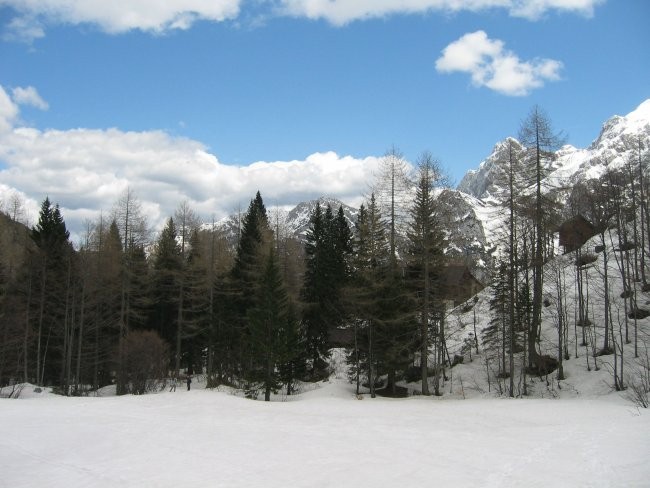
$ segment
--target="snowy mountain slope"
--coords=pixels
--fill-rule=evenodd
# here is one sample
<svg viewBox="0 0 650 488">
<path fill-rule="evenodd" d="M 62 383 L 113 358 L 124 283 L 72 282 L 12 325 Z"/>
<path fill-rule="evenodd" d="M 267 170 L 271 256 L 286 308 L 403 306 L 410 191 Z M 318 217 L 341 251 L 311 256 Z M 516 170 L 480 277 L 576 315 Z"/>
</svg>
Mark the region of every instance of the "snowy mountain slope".
<svg viewBox="0 0 650 488">
<path fill-rule="evenodd" d="M 336 198 L 322 196 L 318 199 L 300 203 L 286 214 L 285 224 L 290 233 L 301 240 L 304 240 L 309 224 L 309 220 L 317 203 L 324 209 L 330 204 L 332 211 L 336 214 L 340 205 L 351 229 L 354 227 L 359 210 L 345 204 Z"/>
<path fill-rule="evenodd" d="M 614 168 L 622 167 L 631 157 L 635 157 L 639 141 L 645 149 L 650 145 L 650 98 L 642 103 L 632 112 L 625 116 L 616 115 L 605 122 L 599 135 L 587 149 L 579 149 L 567 144 L 558 150 L 547 179 L 553 182 L 553 187 L 570 186 L 581 180 L 597 178 L 603 174 L 607 166 Z M 492 152 L 479 166 L 478 170 L 469 170 L 456 189 L 482 199 L 489 199 L 498 195 L 505 187 L 505 165 L 507 161 L 508 141 L 512 141 L 515 146 L 520 147 L 519 142 L 511 137 L 496 144 Z"/>
<path fill-rule="evenodd" d="M 317 203 L 325 210 L 326 206 L 330 205 L 335 214 L 338 210 L 339 206 L 343 207 L 344 214 L 351 228 L 353 228 L 359 211 L 335 198 L 323 196 L 317 199 L 299 203 L 295 207 L 288 211 L 281 208 L 272 208 L 268 210 L 269 223 L 273 230 L 279 230 L 281 234 L 291 236 L 296 238 L 300 241 L 304 241 L 307 230 L 309 226 L 309 220 Z M 244 211 L 240 214 L 231 215 L 215 223 L 215 229 L 224 233 L 226 237 L 231 244 L 236 244 L 244 216 Z M 212 227 L 209 223 L 203 226 L 207 230 Z"/>
<path fill-rule="evenodd" d="M 578 314 L 577 304 L 576 253 L 557 256 L 546 264 L 544 288 L 545 306 L 542 311 L 542 330 L 539 348 L 541 353 L 554 357 L 558 357 L 558 297 L 557 276 L 560 275 L 565 288 L 561 295 L 566 308 L 566 316 L 569 324 L 567 344 L 570 359 L 564 361 L 566 380 L 557 383 L 554 373 L 542 381 L 531 378 L 533 396 L 569 397 L 579 395 L 613 395 L 614 354 L 599 355 L 604 342 L 604 291 L 603 286 L 604 264 L 603 253 L 595 254 L 594 249 L 602 243 L 598 235 L 583 245 L 583 252 L 597 255 L 596 261 L 586 267 L 583 280 L 587 299 L 587 316 L 593 325 L 583 328 L 575 326 Z M 494 315 L 490 310 L 490 301 L 495 290 L 489 286 L 477 295 L 475 304 L 457 308 L 449 313 L 447 339 L 450 356 L 464 356 L 466 362 L 455 367 L 454 375 L 460 375 L 472 380 L 479 388 L 486 390 L 486 368 L 490 368 L 494 387 L 496 380 L 497 361 L 493 356 L 491 366 L 485 364 L 484 332 L 490 325 L 490 320 Z M 626 331 L 624 320 L 627 310 L 625 301 L 622 297 L 623 285 L 620 271 L 612 252 L 608 250 L 609 293 L 619 360 L 622 350 L 624 369 L 624 381 L 629 385 L 643 370 L 643 363 L 646 359 L 646 345 L 650 343 L 650 317 L 635 321 L 638 328 L 634 332 L 634 320 L 630 320 Z M 636 303 L 639 308 L 650 309 L 650 292 L 642 292 L 642 283 L 635 281 Z M 516 359 L 516 371 L 519 376 L 523 359 L 520 353 Z M 618 248 L 615 237 L 611 242 L 607 236 L 609 250 Z M 478 356 L 475 347 L 475 333 L 478 337 Z M 635 358 L 635 339 L 639 356 Z M 469 363 L 471 355 L 475 361 Z M 470 355 L 469 345 L 473 346 Z M 545 383 L 548 378 L 550 385 Z"/>
<path fill-rule="evenodd" d="M 556 152 L 543 185 L 549 191 L 563 204 L 575 183 L 601 177 L 608 168 L 621 168 L 631 160 L 637 160 L 639 145 L 643 148 L 650 148 L 650 99 L 644 102 L 635 110 L 624 117 L 614 116 L 604 124 L 599 135 L 587 149 L 579 149 L 566 144 Z M 521 145 L 515 138 L 508 138 L 495 145 L 490 155 L 480 163 L 478 170 L 469 170 L 456 189 L 461 194 L 448 199 L 452 204 L 455 225 L 454 229 L 459 232 L 457 247 L 461 248 L 469 243 L 481 243 L 474 247 L 474 254 L 481 256 L 483 263 L 475 260 L 474 267 L 480 272 L 482 263 L 489 264 L 489 253 L 499 245 L 500 231 L 505 221 L 505 213 L 500 205 L 507 193 L 508 152 L 510 143 L 515 151 L 523 149 Z M 462 225 L 467 221 L 473 225 Z"/>
</svg>

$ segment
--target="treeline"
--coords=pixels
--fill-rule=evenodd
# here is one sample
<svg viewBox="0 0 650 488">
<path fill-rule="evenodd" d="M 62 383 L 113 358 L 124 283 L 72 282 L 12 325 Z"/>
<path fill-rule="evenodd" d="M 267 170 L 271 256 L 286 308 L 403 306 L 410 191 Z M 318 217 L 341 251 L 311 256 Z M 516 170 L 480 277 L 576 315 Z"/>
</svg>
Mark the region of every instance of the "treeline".
<svg viewBox="0 0 650 488">
<path fill-rule="evenodd" d="M 408 245 L 401 259 L 396 250 L 398 207 L 407 195 L 406 163 L 395 153 L 384 159 L 387 176 L 377 188 L 389 182 L 391 216 L 385 220 L 373 193 L 351 226 L 341 208 L 315 206 L 304 246 L 282 230 L 280 223 L 272 221 L 258 192 L 240 221 L 236 245 L 220 230 L 203 224 L 187 203 L 181 204 L 152 244 L 149 234 L 136 194 L 127 189 L 109 216 L 88 224 L 78 249 L 74 249 L 60 209 L 46 198 L 42 204 L 37 225 L 29 229 L 2 213 L 3 256 L 0 276 L 2 321 L 0 376 L 2 383 L 22 381 L 55 386 L 64 394 L 80 394 L 115 382 L 118 393 L 145 392 L 156 379 L 187 374 L 205 373 L 210 387 L 228 383 L 269 399 L 271 393 L 283 387 L 290 395 L 297 380 L 317 380 L 327 376 L 331 332 L 353 325 L 354 345 L 350 345 L 350 359 L 357 383 L 370 382 L 373 393 L 379 376 L 388 374 L 390 388 L 394 388 L 397 373 L 413 363 L 415 354 L 420 354 L 425 389 L 429 371 L 427 350 L 440 337 L 432 332 L 441 320 L 435 282 L 443 263 L 444 243 L 434 192 L 443 175 L 437 162 L 428 154 L 420 160 L 415 198 L 410 204 Z"/>
<path fill-rule="evenodd" d="M 41 207 L 38 223 L 30 230 L 19 223 L 20 205 L 16 200 L 0 217 L 0 384 L 21 381 L 56 386 L 63 394 L 80 394 L 114 383 L 119 394 L 145 392 L 162 379 L 187 374 L 206 374 L 208 387 L 230 384 L 254 396 L 283 390 L 290 395 L 298 381 L 314 381 L 328 376 L 328 355 L 336 336 L 344 338 L 351 381 L 372 394 L 399 395 L 398 380 L 418 381 L 422 394 L 440 395 L 451 360 L 447 345 L 449 311 L 444 281 L 450 223 L 448 210 L 436 195 L 448 182 L 438 162 L 427 152 L 419 158 L 414 176 L 397 150 L 385 155 L 373 190 L 351 224 L 340 208 L 314 206 L 304 245 L 282 228 L 280 219 L 268 214 L 259 191 L 238 221 L 236 243 L 214 225 L 203 224 L 187 202 L 182 202 L 153 242 L 137 196 L 127 189 L 108 215 L 88 224 L 78 249 L 72 247 L 61 210 L 46 198 Z M 498 366 L 496 375 L 509 395 L 526 394 L 526 375 L 556 373 L 563 378 L 562 362 L 570 357 L 570 326 L 581 327 L 582 343 L 593 357 L 614 353 L 615 387 L 624 388 L 623 343 L 634 342 L 635 354 L 639 354 L 638 320 L 647 283 L 650 224 L 648 209 L 647 151 L 641 143 L 626 167 L 571 189 L 556 188 L 546 175 L 560 141 L 545 114 L 535 107 L 521 127 L 519 141 L 510 140 L 503 166 L 504 236 L 495 260 L 491 326 L 467 344 L 466 353 L 480 345 Z M 600 254 L 605 262 L 601 297 L 589 293 L 587 265 L 595 259 L 577 244 L 575 252 L 577 303 L 567 303 L 566 270 L 548 266 L 555 252 L 554 236 L 561 222 L 580 215 L 601 238 Z M 556 354 L 541 350 L 542 322 L 551 304 L 557 332 Z M 616 261 L 625 292 L 624 314 L 617 314 L 607 262 Z M 589 324 L 604 320 L 604 333 Z M 525 380 L 514 385 L 518 366 Z M 555 292 L 549 300 L 548 283 Z"/>
</svg>

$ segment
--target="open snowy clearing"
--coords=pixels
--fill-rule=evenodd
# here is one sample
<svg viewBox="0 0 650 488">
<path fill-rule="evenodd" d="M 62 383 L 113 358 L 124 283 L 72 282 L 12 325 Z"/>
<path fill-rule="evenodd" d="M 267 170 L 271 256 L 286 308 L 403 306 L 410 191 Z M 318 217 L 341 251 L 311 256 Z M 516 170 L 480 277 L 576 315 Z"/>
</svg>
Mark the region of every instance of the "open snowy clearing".
<svg viewBox="0 0 650 488">
<path fill-rule="evenodd" d="M 18 399 L 0 399 L 0 417 L 3 421 L 0 439 L 0 487 L 36 487 L 338 487 L 452 486 L 461 487 L 642 487 L 650 485 L 650 412 L 637 409 L 615 394 L 600 398 L 502 400 L 483 398 L 463 400 L 414 397 L 399 400 L 366 398 L 357 400 L 350 385 L 338 379 L 288 401 L 267 403 L 248 400 L 223 392 L 199 389 L 141 396 L 70 398 L 26 392 Z"/>
</svg>

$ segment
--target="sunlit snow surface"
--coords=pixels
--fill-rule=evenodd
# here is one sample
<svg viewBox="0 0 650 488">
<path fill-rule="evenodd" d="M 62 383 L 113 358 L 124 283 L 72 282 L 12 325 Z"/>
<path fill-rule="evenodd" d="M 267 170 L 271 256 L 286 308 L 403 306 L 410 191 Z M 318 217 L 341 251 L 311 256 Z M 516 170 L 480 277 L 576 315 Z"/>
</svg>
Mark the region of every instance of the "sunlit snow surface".
<svg viewBox="0 0 650 488">
<path fill-rule="evenodd" d="M 200 389 L 135 396 L 94 398 L 64 398 L 45 393 L 36 395 L 27 388 L 19 399 L 0 399 L 0 487 L 356 487 L 573 487 L 641 487 L 650 485 L 650 411 L 638 410 L 616 394 L 603 397 L 564 399 L 532 399 L 456 398 L 356 399 L 351 385 L 339 378 L 287 401 L 264 402 L 248 400 L 223 392 Z"/>
</svg>

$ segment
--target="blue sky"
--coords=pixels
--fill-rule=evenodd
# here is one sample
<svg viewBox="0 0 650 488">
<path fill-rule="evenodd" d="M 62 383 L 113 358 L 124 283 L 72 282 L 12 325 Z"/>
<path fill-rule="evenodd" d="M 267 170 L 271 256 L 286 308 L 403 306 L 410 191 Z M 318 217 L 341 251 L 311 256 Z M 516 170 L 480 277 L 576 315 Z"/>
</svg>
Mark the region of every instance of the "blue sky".
<svg viewBox="0 0 650 488">
<path fill-rule="evenodd" d="M 496 142 L 517 132 L 519 124 L 534 104 L 542 106 L 570 143 L 583 148 L 596 138 L 603 122 L 612 115 L 629 113 L 650 96 L 650 29 L 650 2 L 639 0 L 471 0 L 355 0 L 180 0 L 159 5 L 142 0 L 116 0 L 108 6 L 98 0 L 0 0 L 0 191 L 18 191 L 32 209 L 47 194 L 60 203 L 75 224 L 109 209 L 126 185 L 136 189 L 155 228 L 185 198 L 204 216 L 222 216 L 238 205 L 245 206 L 258 187 L 275 204 L 295 203 L 306 197 L 329 194 L 354 202 L 366 191 L 377 158 L 394 145 L 412 162 L 426 149 L 438 158 L 456 182 L 488 155 Z"/>
</svg>

